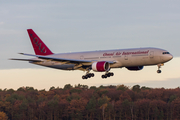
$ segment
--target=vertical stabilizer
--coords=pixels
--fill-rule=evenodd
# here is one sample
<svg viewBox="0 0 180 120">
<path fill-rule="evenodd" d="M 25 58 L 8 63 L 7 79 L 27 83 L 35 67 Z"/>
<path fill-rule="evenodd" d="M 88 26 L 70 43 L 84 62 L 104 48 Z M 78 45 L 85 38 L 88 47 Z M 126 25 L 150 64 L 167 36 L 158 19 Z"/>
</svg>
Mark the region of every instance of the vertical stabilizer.
<svg viewBox="0 0 180 120">
<path fill-rule="evenodd" d="M 28 33 L 33 47 L 36 55 L 49 55 L 53 54 L 51 51 L 44 43 L 36 34 L 32 29 L 27 29 L 27 31 Z"/>
</svg>

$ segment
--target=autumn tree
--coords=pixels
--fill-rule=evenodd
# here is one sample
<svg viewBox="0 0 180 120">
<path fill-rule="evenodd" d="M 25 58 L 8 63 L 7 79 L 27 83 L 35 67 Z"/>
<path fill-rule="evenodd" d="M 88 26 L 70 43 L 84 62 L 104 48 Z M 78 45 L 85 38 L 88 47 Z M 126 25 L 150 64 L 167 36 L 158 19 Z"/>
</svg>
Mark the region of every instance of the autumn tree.
<svg viewBox="0 0 180 120">
<path fill-rule="evenodd" d="M 0 90 L 0 120 L 3 115 L 5 119 L 16 120 L 95 120 L 102 119 L 111 120 L 165 120 L 176 120 L 180 119 L 180 88 L 171 89 L 159 88 L 149 88 L 145 86 L 141 87 L 141 89 L 139 85 L 135 85 L 131 88 L 124 85 L 112 86 L 114 85 L 106 86 L 101 85 L 100 87 L 93 86 L 89 88 L 87 85 L 82 85 L 80 84 L 73 86 L 69 84 L 66 84 L 63 89 L 58 87 L 59 88 L 51 87 L 48 91 L 44 90 L 38 90 L 31 87 L 21 87 L 16 90 L 8 89 Z"/>
<path fill-rule="evenodd" d="M 7 115 L 3 112 L 0 112 L 0 120 L 8 120 L 8 119 Z"/>
<path fill-rule="evenodd" d="M 72 88 L 73 88 L 73 86 L 69 84 L 67 84 L 64 86 L 64 90 L 66 90 Z"/>
<path fill-rule="evenodd" d="M 93 95 L 92 97 L 89 101 L 86 106 L 87 111 L 88 109 L 87 116 L 87 120 L 89 118 L 91 120 L 91 119 L 95 119 L 95 115 L 97 108 L 97 101 L 95 97 Z"/>
</svg>

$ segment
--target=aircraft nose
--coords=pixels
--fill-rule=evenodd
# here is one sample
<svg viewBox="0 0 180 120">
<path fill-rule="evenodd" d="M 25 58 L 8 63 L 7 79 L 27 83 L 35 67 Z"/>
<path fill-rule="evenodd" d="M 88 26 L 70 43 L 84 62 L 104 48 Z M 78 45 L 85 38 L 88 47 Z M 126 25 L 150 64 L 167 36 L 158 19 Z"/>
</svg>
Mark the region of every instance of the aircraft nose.
<svg viewBox="0 0 180 120">
<path fill-rule="evenodd" d="M 167 62 L 168 61 L 170 61 L 173 57 L 173 55 L 169 54 L 164 56 L 163 57 L 162 59 Z"/>
<path fill-rule="evenodd" d="M 173 57 L 174 56 L 170 54 L 169 56 L 169 60 L 171 60 Z"/>
</svg>

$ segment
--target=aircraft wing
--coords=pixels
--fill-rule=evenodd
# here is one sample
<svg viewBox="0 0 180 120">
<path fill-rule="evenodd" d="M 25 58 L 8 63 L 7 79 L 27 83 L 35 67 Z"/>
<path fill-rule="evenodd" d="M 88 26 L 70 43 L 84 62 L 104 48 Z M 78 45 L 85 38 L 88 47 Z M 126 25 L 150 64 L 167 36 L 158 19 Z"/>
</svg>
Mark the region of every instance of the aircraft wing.
<svg viewBox="0 0 180 120">
<path fill-rule="evenodd" d="M 20 54 L 24 55 L 37 57 L 41 59 L 50 60 L 54 61 L 63 62 L 76 63 L 90 63 L 93 61 L 85 60 L 81 60 L 73 59 L 61 58 L 57 58 L 48 56 L 34 55 L 30 54 L 20 53 Z"/>
<path fill-rule="evenodd" d="M 88 63 L 93 64 L 91 63 L 96 61 L 91 60 L 85 60 L 73 59 L 61 58 L 57 58 L 48 56 L 34 55 L 30 54 L 20 53 L 20 54 L 24 55 L 37 57 L 41 59 L 49 60 L 61 62 L 74 63 Z M 110 64 L 117 63 L 115 61 L 106 61 L 109 62 Z"/>
</svg>

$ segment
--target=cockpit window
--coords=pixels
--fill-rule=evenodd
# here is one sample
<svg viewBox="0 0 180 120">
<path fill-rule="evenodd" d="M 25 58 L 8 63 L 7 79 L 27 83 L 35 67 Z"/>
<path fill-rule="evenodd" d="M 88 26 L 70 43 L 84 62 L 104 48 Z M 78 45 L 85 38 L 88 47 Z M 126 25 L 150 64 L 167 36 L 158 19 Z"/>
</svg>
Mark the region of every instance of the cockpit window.
<svg viewBox="0 0 180 120">
<path fill-rule="evenodd" d="M 171 54 L 168 52 L 164 52 L 161 54 Z"/>
</svg>

